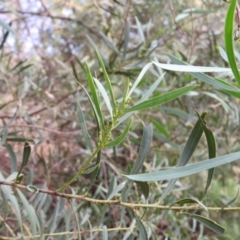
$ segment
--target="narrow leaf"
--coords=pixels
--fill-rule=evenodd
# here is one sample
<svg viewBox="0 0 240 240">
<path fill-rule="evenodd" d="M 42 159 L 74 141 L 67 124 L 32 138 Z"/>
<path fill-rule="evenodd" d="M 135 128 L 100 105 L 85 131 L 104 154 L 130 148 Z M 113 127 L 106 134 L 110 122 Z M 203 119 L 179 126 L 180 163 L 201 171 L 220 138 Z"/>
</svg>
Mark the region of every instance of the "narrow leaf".
<svg viewBox="0 0 240 240">
<path fill-rule="evenodd" d="M 200 114 L 196 111 L 197 114 L 200 122 L 202 126 L 204 132 L 207 140 L 208 149 L 209 159 L 216 157 L 216 145 L 214 136 L 212 132 L 206 125 L 206 123 Z M 211 183 L 214 172 L 214 168 L 210 169 L 209 168 L 207 182 L 206 184 L 204 196 L 205 196 L 209 187 Z"/>
<path fill-rule="evenodd" d="M 118 55 L 121 56 L 121 54 L 117 48 L 113 44 L 103 32 L 99 32 L 100 35 L 102 39 L 109 48 Z"/>
<path fill-rule="evenodd" d="M 0 25 L 7 30 L 7 31 L 12 33 L 14 34 L 16 33 L 12 30 L 11 26 L 6 23 L 0 19 Z"/>
<path fill-rule="evenodd" d="M 101 124 L 97 111 L 92 99 L 88 93 L 88 91 L 86 89 L 81 83 L 77 82 L 83 89 L 87 96 L 90 102 L 93 109 L 94 114 L 97 124 L 98 131 L 100 131 L 101 127 Z"/>
<path fill-rule="evenodd" d="M 13 172 L 17 171 L 17 161 L 15 153 L 13 150 L 12 146 L 10 144 L 6 143 L 5 143 L 4 147 L 5 145 L 6 148 L 9 154 L 11 161 L 11 172 Z"/>
<path fill-rule="evenodd" d="M 187 164 L 196 148 L 202 135 L 203 131 L 200 120 L 198 120 L 195 125 L 192 131 L 191 132 L 186 144 L 180 157 L 177 163 L 177 166 L 183 166 Z M 162 200 L 168 195 L 173 188 L 178 179 L 179 178 L 177 178 L 170 180 L 170 181 L 165 189 L 162 194 L 161 199 Z M 201 117 L 204 119 L 206 115 L 206 112 L 204 112 Z"/>
<path fill-rule="evenodd" d="M 26 141 L 24 145 L 24 149 L 23 153 L 22 164 L 21 168 L 25 167 L 27 165 L 31 152 L 31 147 L 29 143 L 29 141 Z"/>
<path fill-rule="evenodd" d="M 143 102 L 138 104 L 133 107 L 126 110 L 126 113 L 136 111 L 145 109 L 159 105 L 170 101 L 175 99 L 184 94 L 192 90 L 193 88 L 198 87 L 195 85 L 189 85 L 191 86 L 186 86 L 169 92 L 153 98 L 147 100 Z"/>
<path fill-rule="evenodd" d="M 18 174 L 18 172 L 13 172 L 5 179 L 9 182 L 11 182 L 15 180 Z M 23 175 L 23 174 L 22 173 L 22 175 Z"/>
<path fill-rule="evenodd" d="M 77 112 L 80 124 L 85 140 L 87 145 L 89 149 L 93 152 L 93 149 L 90 137 L 88 131 L 85 121 L 83 113 L 81 109 L 81 106 L 79 102 L 77 102 Z"/>
<path fill-rule="evenodd" d="M 31 67 L 31 66 L 35 66 L 32 64 L 28 64 L 28 65 L 21 67 L 16 74 L 19 74 L 25 70 Z"/>
<path fill-rule="evenodd" d="M 31 147 L 29 143 L 30 140 L 26 140 L 24 146 L 22 161 L 20 169 L 16 178 L 16 180 L 19 184 L 20 183 L 22 178 L 20 179 L 19 177 L 22 172 L 23 168 L 27 165 L 31 152 Z"/>
<path fill-rule="evenodd" d="M 111 82 L 107 73 L 105 66 L 99 53 L 96 51 L 97 56 L 98 60 L 99 63 L 104 75 L 105 80 L 107 84 L 107 87 L 111 97 L 111 101 L 113 105 L 113 108 L 115 108 L 115 100 L 112 88 Z"/>
<path fill-rule="evenodd" d="M 142 79 L 144 75 L 147 71 L 152 65 L 154 63 L 149 63 L 145 65 L 141 71 L 139 75 L 134 83 L 132 87 L 128 93 L 126 97 L 127 98 L 129 98 L 138 85 Z"/>
<path fill-rule="evenodd" d="M 146 200 L 147 198 L 148 200 L 149 194 L 149 184 L 146 182 L 139 182 L 137 181 L 135 182 L 139 188 L 140 192 L 140 194 L 143 194 Z"/>
<path fill-rule="evenodd" d="M 229 64 L 235 77 L 235 78 L 239 85 L 240 85 L 240 77 L 236 61 L 234 52 L 233 39 L 234 26 L 235 12 L 236 8 L 237 0 L 231 0 L 228 10 L 225 20 L 225 30 L 224 34 L 225 40 L 225 47 L 228 59 Z"/>
<path fill-rule="evenodd" d="M 228 62 L 228 58 L 226 53 L 224 49 L 222 47 L 218 46 L 218 49 L 220 54 L 224 61 L 225 60 L 227 62 Z"/>
<path fill-rule="evenodd" d="M 27 138 L 15 137 L 17 138 L 9 137 L 5 140 L 11 142 L 24 142 L 28 139 Z"/>
<path fill-rule="evenodd" d="M 106 197 L 108 200 L 108 198 L 113 191 L 116 185 L 116 183 L 117 181 L 115 176 L 112 176 L 110 182 L 110 183 Z"/>
<path fill-rule="evenodd" d="M 154 64 L 159 67 L 166 70 L 176 71 L 185 72 L 190 72 L 194 73 L 195 72 L 199 73 L 204 72 L 231 72 L 231 68 L 228 68 L 212 67 L 194 66 L 190 65 L 185 65 L 185 66 L 173 64 L 166 64 L 155 62 L 153 61 Z"/>
<path fill-rule="evenodd" d="M 97 167 L 98 169 L 98 165 L 94 164 L 96 165 L 91 166 L 84 171 L 84 174 L 89 174 L 95 171 L 96 169 Z"/>
<path fill-rule="evenodd" d="M 1 184 L 0 188 L 6 199 L 8 199 L 10 203 L 10 207 L 11 206 L 13 210 L 14 208 L 14 214 L 15 212 L 18 221 L 18 225 L 20 228 L 22 235 L 23 233 L 22 220 L 19 205 L 16 198 L 12 193 L 12 190 L 10 186 L 2 185 Z M 5 180 L 0 171 L 0 180 Z"/>
<path fill-rule="evenodd" d="M 183 198 L 185 199 L 181 199 L 174 202 L 171 206 L 176 205 L 174 204 L 182 205 L 189 204 L 193 204 L 195 203 L 202 207 L 204 210 L 208 211 L 207 207 L 200 201 L 198 199 L 192 198 Z"/>
<path fill-rule="evenodd" d="M 205 226 L 210 229 L 216 233 L 220 235 L 223 235 L 225 230 L 222 226 L 218 224 L 214 221 L 205 217 L 201 216 L 201 215 L 186 213 L 184 212 L 183 214 L 187 215 L 201 223 Z"/>
<path fill-rule="evenodd" d="M 102 231 L 102 239 L 104 240 L 108 240 L 108 233 L 106 225 L 104 225 Z"/>
<path fill-rule="evenodd" d="M 214 158 L 195 163 L 180 167 L 177 167 L 172 169 L 155 172 L 149 173 L 140 174 L 128 175 L 123 175 L 126 177 L 134 181 L 147 181 L 151 182 L 164 180 L 168 180 L 192 175 L 200 172 L 206 170 L 216 167 L 239 160 L 240 160 L 240 152 L 236 152 L 234 153 L 233 153 Z"/>
<path fill-rule="evenodd" d="M 114 126 L 116 127 L 126 120 L 130 117 L 132 116 L 133 112 L 128 113 L 124 114 L 122 117 L 120 117 L 116 125 Z"/>
<path fill-rule="evenodd" d="M 110 200 L 115 196 L 125 187 L 126 183 L 126 181 L 123 182 L 116 186 L 108 197 L 107 200 Z"/>
<path fill-rule="evenodd" d="M 60 213 L 63 211 L 65 202 L 65 199 L 60 198 L 57 203 L 55 207 L 54 212 L 52 216 L 51 222 L 49 226 L 50 230 L 49 233 L 53 233 L 56 229 L 58 225 L 58 224 L 63 217 L 64 216 Z"/>
<path fill-rule="evenodd" d="M 224 91 L 231 95 L 235 97 L 240 99 L 240 92 L 238 91 L 232 91 L 226 90 Z M 227 83 L 221 79 L 217 78 L 214 79 L 217 80 L 217 81 L 222 83 L 228 86 L 233 87 L 234 87 L 234 86 L 228 83 Z"/>
<path fill-rule="evenodd" d="M 153 135 L 153 128 L 151 123 L 150 125 L 146 126 L 144 126 L 142 139 L 139 151 L 138 156 L 132 169 L 131 174 L 135 174 L 139 172 L 145 160 L 150 149 L 151 144 Z"/>
<path fill-rule="evenodd" d="M 137 239 L 144 240 L 148 240 L 147 233 L 144 225 L 141 220 L 136 218 L 136 221 L 137 227 L 139 231 L 139 238 Z"/>
<path fill-rule="evenodd" d="M 77 81 L 79 82 L 80 80 L 78 77 L 76 67 L 75 69 L 75 65 L 74 62 L 71 61 L 72 72 Z M 77 60 L 78 60 L 78 59 L 77 58 Z"/>
<path fill-rule="evenodd" d="M 80 226 L 84 225 L 88 220 L 89 222 L 89 219 L 91 215 L 88 213 L 87 212 L 81 221 Z"/>
<path fill-rule="evenodd" d="M 202 81 L 213 86 L 218 89 L 226 90 L 236 92 L 240 92 L 240 89 L 237 88 L 229 84 L 224 82 L 223 80 L 221 81 L 219 81 L 209 76 L 202 73 L 192 73 L 190 72 L 189 74 L 198 79 L 201 81 Z M 178 59 L 173 56 L 168 54 L 168 56 L 171 60 L 173 63 L 181 65 L 187 65 L 186 63 Z"/>
<path fill-rule="evenodd" d="M 71 199 L 70 201 L 70 198 L 68 202 L 70 203 L 72 210 L 72 212 L 75 218 L 77 227 L 78 240 L 81 240 L 80 226 L 79 221 L 79 217 L 78 213 L 75 199 Z M 74 189 L 72 194 L 75 194 Z"/>
<path fill-rule="evenodd" d="M 213 168 L 211 169 L 209 169 L 208 172 L 207 183 L 206 184 L 204 196 L 206 195 L 207 191 L 210 186 L 213 176 L 215 169 Z"/>
<path fill-rule="evenodd" d="M 231 201 L 226 204 L 226 206 L 229 206 L 236 201 L 239 195 L 239 189 L 238 187 L 238 191 L 236 195 Z"/>
<path fill-rule="evenodd" d="M 105 147 L 112 147 L 118 145 L 124 140 L 128 133 L 131 127 L 132 121 L 132 119 L 130 119 L 126 127 L 122 133 L 114 140 L 106 144 Z"/>
<path fill-rule="evenodd" d="M 86 37 L 88 41 L 92 46 L 95 51 L 97 51 L 98 47 L 97 46 L 93 40 L 89 35 L 86 35 Z"/>
<path fill-rule="evenodd" d="M 163 73 L 151 86 L 144 94 L 138 103 L 140 103 L 148 99 L 156 89 L 164 77 L 165 73 Z"/>
<path fill-rule="evenodd" d="M 138 31 L 139 36 L 141 40 L 139 41 L 141 42 L 145 42 L 145 36 L 144 38 L 143 28 L 140 22 L 136 16 L 135 18 L 136 24 Z"/>
<path fill-rule="evenodd" d="M 100 121 L 100 125 L 101 129 L 103 128 L 104 124 L 104 122 L 100 106 L 100 104 L 96 91 L 93 78 L 91 74 L 90 70 L 87 64 L 86 65 L 86 73 L 88 81 L 88 82 L 92 96 L 93 100 L 93 103 L 95 108 Z"/>
<path fill-rule="evenodd" d="M 95 78 L 93 78 L 98 88 L 98 89 L 102 96 L 104 100 L 110 114 L 111 118 L 112 120 L 113 118 L 113 112 L 111 104 L 109 98 L 105 89 L 99 80 Z"/>
<path fill-rule="evenodd" d="M 127 202 L 128 196 L 132 188 L 132 182 L 128 183 L 128 184 L 122 192 L 121 195 L 121 201 L 126 202 Z"/>
<path fill-rule="evenodd" d="M 25 210 L 27 213 L 29 221 L 31 227 L 32 233 L 36 235 L 37 233 L 37 228 L 40 232 L 40 224 L 34 209 L 29 203 L 25 196 L 22 193 L 18 188 L 17 191 L 17 192 L 23 204 L 23 206 Z"/>
<path fill-rule="evenodd" d="M 154 83 L 146 92 L 142 97 L 137 103 L 137 104 L 142 102 L 148 99 L 155 90 L 162 80 L 165 74 L 162 74 Z M 126 114 L 121 117 L 120 118 L 117 124 L 117 125 L 121 124 L 121 123 L 132 115 L 132 113 L 131 112 Z M 128 94 L 129 95 L 127 91 L 128 91 L 128 87 L 126 87 L 126 89 L 124 93 L 124 98 L 123 98 L 124 100 L 127 99 Z M 127 85 L 128 86 L 129 82 Z"/>
<path fill-rule="evenodd" d="M 151 119 L 151 121 L 156 129 L 157 129 L 159 133 L 161 133 L 167 137 L 168 137 L 169 133 L 168 132 L 164 126 L 160 124 L 160 123 L 153 119 Z"/>
</svg>

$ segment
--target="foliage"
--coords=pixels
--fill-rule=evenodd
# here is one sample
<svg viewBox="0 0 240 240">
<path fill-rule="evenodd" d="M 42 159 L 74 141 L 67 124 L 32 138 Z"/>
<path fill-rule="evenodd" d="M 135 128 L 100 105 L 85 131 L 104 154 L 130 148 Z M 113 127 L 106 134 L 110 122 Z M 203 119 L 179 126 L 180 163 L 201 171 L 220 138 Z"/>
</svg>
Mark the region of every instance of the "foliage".
<svg viewBox="0 0 240 240">
<path fill-rule="evenodd" d="M 225 8 L 229 4 L 204 1 L 197 8 L 193 8 L 183 1 L 168 2 L 127 0 L 123 3 L 119 1 L 69 1 L 65 3 L 53 0 L 46 4 L 42 1 L 13 4 L 3 0 L 0 12 L 5 16 L 0 22 L 2 28 L 1 55 L 1 89 L 2 99 L 0 103 L 2 125 L 1 138 L 0 201 L 1 239 L 216 239 L 239 238 L 237 225 L 238 195 L 234 177 L 239 173 L 239 167 L 230 163 L 239 160 L 239 145 L 237 141 L 239 120 L 238 99 L 240 95 L 238 66 L 239 54 L 234 48 L 233 39 L 238 40 L 239 29 L 235 30 L 234 17 L 240 27 L 240 11 L 236 0 L 231 0 L 225 18 L 222 13 L 220 19 L 224 19 L 224 35 L 217 20 L 219 7 Z M 210 30 L 207 20 L 214 20 L 213 30 L 220 29 L 218 33 Z M 194 26 L 203 22 L 203 27 L 200 31 Z M 225 50 L 219 46 L 224 36 Z M 230 218 L 232 227 L 227 226 Z M 203 170 L 209 170 L 205 176 Z M 230 68 L 226 67 L 228 61 Z"/>
</svg>

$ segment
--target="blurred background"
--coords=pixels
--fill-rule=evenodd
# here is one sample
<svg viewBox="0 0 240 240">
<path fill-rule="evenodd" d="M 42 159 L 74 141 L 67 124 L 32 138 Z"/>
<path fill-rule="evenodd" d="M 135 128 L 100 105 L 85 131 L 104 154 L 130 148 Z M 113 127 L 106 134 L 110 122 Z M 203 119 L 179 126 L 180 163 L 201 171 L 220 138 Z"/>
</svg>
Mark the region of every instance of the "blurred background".
<svg viewBox="0 0 240 240">
<path fill-rule="evenodd" d="M 6 138 L 31 138 L 38 139 L 26 170 L 28 184 L 55 189 L 72 177 L 89 153 L 81 133 L 76 111 L 76 102 L 80 101 L 93 143 L 97 141 L 96 125 L 87 96 L 77 83 L 73 73 L 78 76 L 78 81 L 88 89 L 84 66 L 87 61 L 93 76 L 103 81 L 103 75 L 99 67 L 95 51 L 101 55 L 114 88 L 114 93 L 117 99 L 121 99 L 127 80 L 133 83 L 144 66 L 152 60 L 163 63 L 170 63 L 168 53 L 190 64 L 198 66 L 209 66 L 228 67 L 228 63 L 223 59 L 224 39 L 223 29 L 228 4 L 220 0 L 170 0 L 166 1 L 144 0 L 7 0 L 0 0 L 0 114 L 2 133 L 0 152 L 0 170 L 6 178 L 21 163 L 23 143 L 19 141 L 9 141 L 5 142 Z M 148 159 L 148 171 L 164 169 L 175 165 L 191 131 L 197 119 L 194 107 L 200 112 L 208 111 L 207 122 L 216 139 L 218 156 L 239 150 L 239 101 L 226 94 L 198 81 L 188 74 L 167 71 L 155 94 L 163 93 L 195 82 L 201 85 L 194 92 L 164 105 L 139 113 L 135 118 L 126 142 L 116 148 L 114 153 L 109 149 L 104 150 L 102 167 L 89 195 L 94 198 L 104 199 L 112 177 L 116 175 L 120 183 L 123 179 L 120 174 L 125 173 L 136 157 L 141 139 L 142 127 L 140 119 L 146 123 L 152 122 L 154 126 L 154 139 Z M 197 223 L 171 211 L 160 211 L 150 210 L 144 218 L 152 239 L 235 239 L 239 237 L 239 216 L 238 212 L 211 213 L 211 218 L 226 227 L 226 234 L 221 238 Z M 224 206 L 237 195 L 238 190 L 240 167 L 238 162 L 216 169 L 213 182 L 204 201 L 207 206 Z M 130 226 L 132 216 L 123 212 L 117 206 L 105 212 L 102 206 L 93 206 L 87 203 L 81 203 L 78 208 L 81 216 L 89 215 L 89 220 L 93 226 L 107 225 L 109 227 Z M 207 172 L 179 180 L 175 189 L 163 202 L 167 205 L 185 196 L 200 198 L 206 184 Z M 131 101 L 136 102 L 163 72 L 160 68 L 151 67 L 137 88 Z M 203 160 L 208 158 L 206 139 L 202 138 L 191 162 Z M 166 182 L 150 185 L 150 202 L 157 202 L 163 190 L 166 186 Z M 83 175 L 75 186 L 80 195 L 88 185 L 91 176 Z M 135 235 L 129 236 L 123 231 L 110 233 L 110 239 L 137 239 Z M 49 207 L 45 209 L 46 219 L 56 206 L 55 199 L 47 199 Z M 224 73 L 212 75 L 234 84 L 233 75 Z M 54 231 L 61 231 L 66 226 L 61 220 Z M 7 220 L 10 226 L 14 224 L 10 216 Z M 3 236 L 5 228 L 1 227 L 0 231 Z M 94 239 L 101 239 L 97 232 Z M 96 220 L 95 214 L 102 217 Z M 240 57 L 237 50 L 237 60 Z M 237 199 L 234 204 L 239 204 Z"/>
</svg>

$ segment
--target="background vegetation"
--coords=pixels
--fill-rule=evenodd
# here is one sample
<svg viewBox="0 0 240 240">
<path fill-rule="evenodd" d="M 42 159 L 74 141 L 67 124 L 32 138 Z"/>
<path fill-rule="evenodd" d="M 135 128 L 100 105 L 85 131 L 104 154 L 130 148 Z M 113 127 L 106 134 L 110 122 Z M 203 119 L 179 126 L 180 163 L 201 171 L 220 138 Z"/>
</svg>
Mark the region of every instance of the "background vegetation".
<svg viewBox="0 0 240 240">
<path fill-rule="evenodd" d="M 239 90 L 236 83 L 237 76 L 231 44 L 232 38 L 239 39 L 238 28 L 234 27 L 235 35 L 231 35 L 231 16 L 238 21 L 238 12 L 231 14 L 231 5 L 222 1 L 205 0 L 179 1 L 130 0 L 122 1 L 107 0 L 83 1 L 78 0 L 60 1 L 29 0 L 7 1 L 1 0 L 0 78 L 1 82 L 0 116 L 1 122 L 0 173 L 1 186 L 0 209 L 0 239 L 239 239 L 239 208 L 238 191 L 240 167 L 238 161 L 216 168 L 209 189 L 205 191 L 207 179 L 211 179 L 209 172 L 203 171 L 197 174 L 178 179 L 174 188 L 166 193 L 169 178 L 158 181 L 130 182 L 124 175 L 164 170 L 194 162 L 199 163 L 203 160 L 239 151 Z M 178 68 L 176 72 L 169 63 L 179 64 L 176 59 L 197 66 L 206 66 L 215 68 L 207 75 L 195 75 L 188 69 Z M 229 64 L 235 74 L 228 70 L 216 71 L 217 67 L 227 68 Z M 128 111 L 133 112 L 131 120 L 123 121 Z M 148 99 L 152 99 L 148 107 L 138 104 Z M 77 181 L 67 184 L 78 171 Z M 113 106 L 112 117 L 109 111 L 108 98 Z M 236 60 L 240 58 L 239 52 L 235 51 Z M 199 135 L 191 133 L 193 129 L 199 131 Z M 133 106 L 139 106 L 139 111 L 134 111 Z M 158 63 L 168 64 L 169 68 L 164 65 L 159 67 Z M 116 138 L 116 144 L 108 144 Z M 220 226 L 207 219 L 215 220 Z M 232 207 L 227 211 L 223 207 Z M 226 18 L 227 10 L 230 18 Z M 181 88 L 181 93 L 175 92 Z M 93 102 L 89 100 L 88 93 Z"/>
</svg>

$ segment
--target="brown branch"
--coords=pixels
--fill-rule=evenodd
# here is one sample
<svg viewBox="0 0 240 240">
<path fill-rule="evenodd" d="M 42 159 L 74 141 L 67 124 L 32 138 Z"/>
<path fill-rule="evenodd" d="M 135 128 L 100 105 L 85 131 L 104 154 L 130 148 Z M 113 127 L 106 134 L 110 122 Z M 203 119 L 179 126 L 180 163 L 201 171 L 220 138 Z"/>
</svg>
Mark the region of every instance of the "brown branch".
<svg viewBox="0 0 240 240">
<path fill-rule="evenodd" d="M 191 17 L 191 23 L 192 33 L 190 38 L 186 33 L 182 32 L 184 31 L 180 28 L 182 27 L 176 22 L 176 17 L 172 2 L 172 0 L 170 0 L 169 3 L 172 16 L 174 23 L 175 24 L 177 29 L 181 36 L 181 37 L 185 35 L 189 40 L 191 43 L 191 47 L 187 57 L 187 61 L 189 61 L 193 52 L 195 41 L 193 29 L 193 23 L 194 17 L 193 19 L 192 8 L 191 11 L 190 15 Z"/>
<path fill-rule="evenodd" d="M 68 93 L 58 100 L 56 104 L 54 105 L 48 106 L 52 108 L 56 106 L 63 101 L 68 97 L 71 95 L 75 94 L 75 93 L 79 92 L 79 89 L 73 91 L 69 93 Z M 33 112 L 29 113 L 29 116 L 32 116 L 40 113 L 48 109 L 48 107 L 44 107 L 40 109 Z M 0 115 L 0 119 L 5 119 L 12 118 L 12 116 L 6 115 Z M 17 119 L 19 118 L 21 117 L 17 117 Z M 3 103 L 2 107 L 4 105 Z M 10 100 L 13 101 L 15 100 Z"/>
<path fill-rule="evenodd" d="M 191 32 L 192 30 L 191 39 L 191 47 L 189 53 L 187 57 L 187 62 L 189 62 L 193 52 L 195 40 L 194 42 L 194 32 L 193 19 L 193 15 L 192 11 L 193 7 L 192 4 L 192 0 L 191 2 L 191 10 L 190 14 L 191 20 Z"/>
<path fill-rule="evenodd" d="M 129 15 L 130 9 L 132 2 L 132 0 L 128 0 L 126 6 L 126 10 L 124 16 L 124 20 L 123 18 L 124 22 L 123 27 L 122 27 L 120 35 L 118 45 L 117 43 L 117 48 L 120 50 L 122 43 L 123 42 L 122 39 L 126 30 L 127 20 L 127 19 Z"/>
<path fill-rule="evenodd" d="M 85 201 L 97 204 L 119 204 L 120 202 L 120 200 L 104 200 L 89 198 L 83 195 L 77 195 L 71 194 L 61 193 L 54 191 L 46 189 L 43 189 L 37 188 L 37 192 L 35 192 L 35 194 L 40 193 L 48 194 L 54 196 L 56 196 L 67 199 L 67 200 L 72 199 L 84 200 Z M 31 187 L 20 184 L 14 183 L 16 182 L 10 182 L 0 180 L 0 185 L 5 185 L 9 186 L 23 190 L 27 190 L 27 191 L 31 192 L 30 188 Z"/>
<path fill-rule="evenodd" d="M 240 9 L 238 4 L 237 2 L 236 10 L 237 20 L 238 28 L 240 28 Z"/>
<path fill-rule="evenodd" d="M 41 4 L 46 12 L 50 15 L 51 15 L 48 9 L 43 1 L 44 0 L 40 0 Z"/>
<path fill-rule="evenodd" d="M 82 132 L 81 130 L 73 131 L 65 132 L 67 131 L 60 131 L 48 128 L 41 126 L 36 125 L 22 124 L 13 124 L 9 126 L 9 128 L 12 127 L 29 128 L 40 129 L 45 131 L 50 132 L 57 135 L 68 135 L 66 136 L 73 135 L 78 135 Z"/>
<path fill-rule="evenodd" d="M 172 0 L 169 0 L 169 3 L 172 16 L 174 23 L 175 24 L 177 29 L 182 37 L 183 33 L 183 32 L 180 26 L 176 21 L 176 19 L 175 12 L 173 7 Z"/>
<path fill-rule="evenodd" d="M 52 237 L 58 236 L 62 236 L 71 234 L 74 236 L 76 233 L 76 231 L 65 231 L 65 232 L 47 233 L 43 233 L 41 236 L 40 234 L 38 235 L 24 236 L 24 240 L 28 240 L 39 239 L 43 237 L 50 237 L 47 239 L 52 239 Z M 132 231 L 132 230 L 137 227 L 124 227 L 118 226 L 120 227 L 112 228 L 107 228 L 108 233 L 109 232 L 116 231 Z M 84 234 L 88 233 L 101 232 L 103 231 L 103 229 L 99 227 L 95 227 L 88 230 L 83 230 L 78 233 Z M 23 240 L 23 237 L 10 237 L 0 236 L 0 239 L 3 240 Z M 76 238 L 70 238 L 73 239 L 78 239 Z"/>
<path fill-rule="evenodd" d="M 83 195 L 77 195 L 71 194 L 61 193 L 54 191 L 45 189 L 41 189 L 37 188 L 33 185 L 31 189 L 31 186 L 27 186 L 13 182 L 9 182 L 0 180 L 0 185 L 5 185 L 13 187 L 13 189 L 16 188 L 29 191 L 29 192 L 33 192 L 33 194 L 42 193 L 63 198 L 67 200 L 76 199 L 83 201 L 89 202 L 95 204 L 103 204 L 114 205 L 118 205 L 126 207 L 133 209 L 140 208 L 151 208 L 165 210 L 185 211 L 192 210 L 204 210 L 206 209 L 197 204 L 194 204 L 190 206 L 174 206 L 170 205 L 150 204 L 145 204 L 133 203 L 123 202 L 119 199 L 113 200 L 109 200 L 95 199 L 87 197 Z M 217 211 L 215 212 L 224 211 L 240 211 L 240 207 L 206 207 L 208 211 Z M 33 188 L 37 189 L 36 193 L 32 191 Z"/>
<path fill-rule="evenodd" d="M 98 31 L 94 30 L 88 26 L 84 23 L 83 22 L 83 21 L 68 17 L 60 16 L 56 16 L 49 14 L 51 13 L 42 12 L 44 11 L 39 12 L 25 11 L 15 10 L 16 12 L 25 15 L 23 14 L 27 15 L 26 14 L 34 16 L 48 17 L 53 19 L 57 19 L 59 20 L 75 22 L 80 25 L 86 29 L 91 33 L 97 36 L 98 37 L 102 38 L 101 34 Z M 13 13 L 10 11 L 6 10 L 2 10 L 1 9 L 0 14 Z"/>
</svg>

